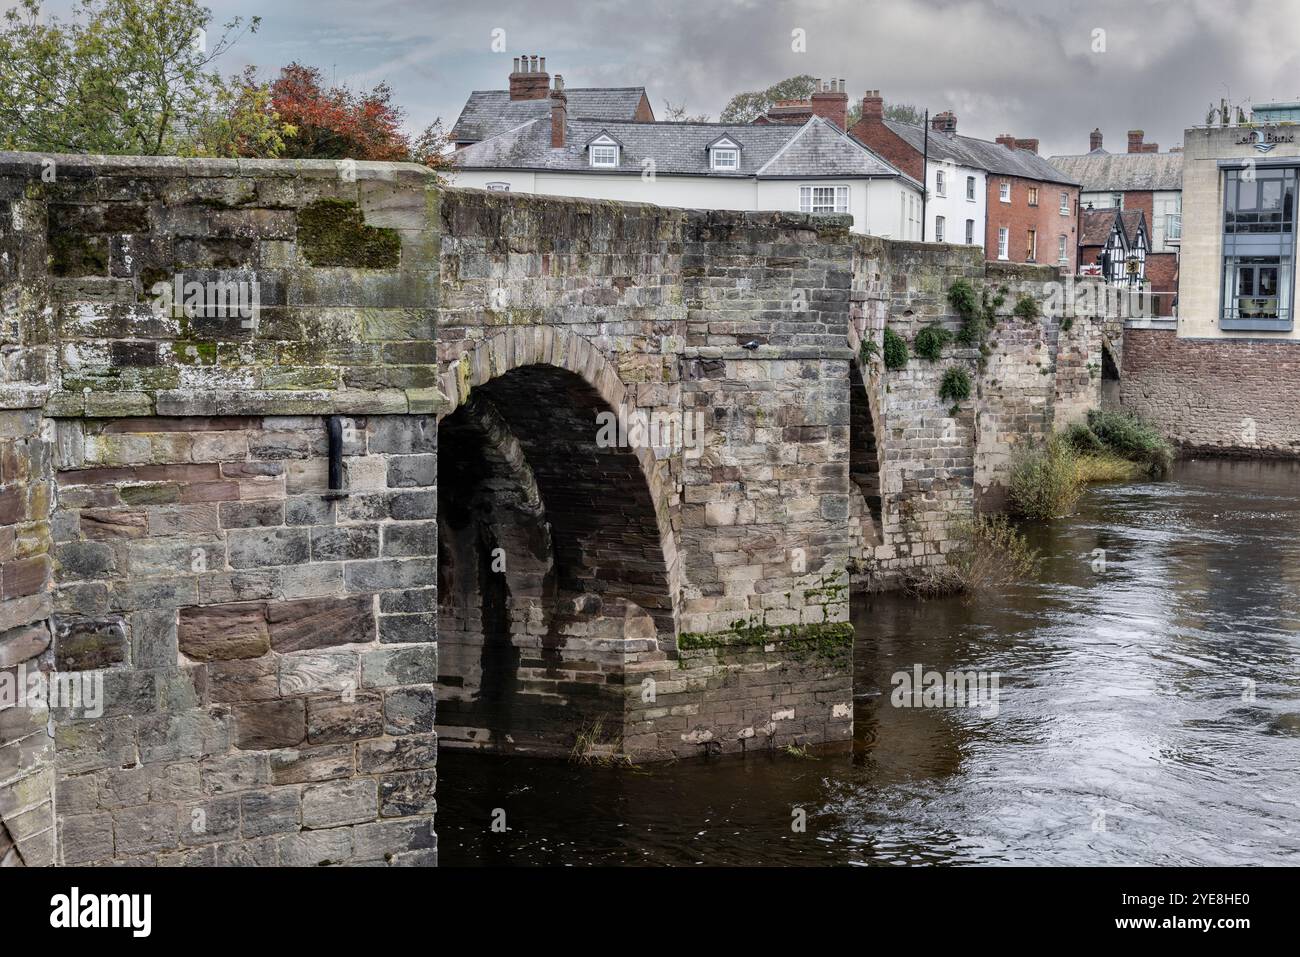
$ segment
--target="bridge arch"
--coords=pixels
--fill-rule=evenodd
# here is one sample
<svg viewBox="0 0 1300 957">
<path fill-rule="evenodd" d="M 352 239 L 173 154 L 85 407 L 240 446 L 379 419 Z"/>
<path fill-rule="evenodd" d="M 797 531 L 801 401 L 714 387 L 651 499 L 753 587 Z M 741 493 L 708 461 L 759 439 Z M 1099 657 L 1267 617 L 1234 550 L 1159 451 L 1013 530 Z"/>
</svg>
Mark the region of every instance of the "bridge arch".
<svg viewBox="0 0 1300 957">
<path fill-rule="evenodd" d="M 610 362 L 585 339 L 553 329 L 512 329 L 472 345 L 451 361 L 444 384 L 452 403 L 439 422 L 439 739 L 450 746 L 566 753 L 584 729 L 603 724 L 610 731 L 621 729 L 627 663 L 666 655 L 675 649 L 677 589 L 673 538 L 654 449 L 604 443 L 598 414 L 629 409 L 631 393 Z"/>
<path fill-rule="evenodd" d="M 865 582 L 875 562 L 875 549 L 884 543 L 884 498 L 883 439 L 880 403 L 875 393 L 869 366 L 864 363 L 861 350 L 862 340 L 854 326 L 850 324 L 849 339 L 853 354 L 850 364 L 849 380 L 850 416 L 849 420 L 850 544 L 851 557 L 857 560 L 859 572 L 851 577 L 855 584 Z"/>
</svg>

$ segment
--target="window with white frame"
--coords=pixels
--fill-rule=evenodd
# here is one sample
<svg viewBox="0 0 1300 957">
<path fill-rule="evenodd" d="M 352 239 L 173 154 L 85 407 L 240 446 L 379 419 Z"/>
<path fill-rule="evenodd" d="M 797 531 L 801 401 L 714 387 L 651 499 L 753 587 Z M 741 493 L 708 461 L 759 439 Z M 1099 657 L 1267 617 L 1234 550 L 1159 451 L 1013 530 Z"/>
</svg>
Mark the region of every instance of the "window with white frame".
<svg viewBox="0 0 1300 957">
<path fill-rule="evenodd" d="M 510 191 L 510 185 L 508 182 L 498 181 L 486 183 L 486 189 L 490 191 Z"/>
<path fill-rule="evenodd" d="M 716 147 L 711 150 L 712 164 L 712 169 L 722 171 L 737 171 L 739 166 L 739 149 L 727 147 Z"/>
<path fill-rule="evenodd" d="M 1058 261 L 1065 264 L 1068 260 L 1068 237 L 1063 234 L 1058 237 Z"/>
<path fill-rule="evenodd" d="M 1011 200 L 1011 184 L 1008 182 L 1001 182 L 999 186 L 999 198 L 1002 203 L 1009 203 Z"/>
<path fill-rule="evenodd" d="M 944 216 L 936 216 L 935 223 L 935 242 L 945 242 L 945 230 L 946 222 Z"/>
<path fill-rule="evenodd" d="M 603 167 L 610 168 L 618 166 L 618 144 L 608 140 L 597 140 L 591 144 L 589 151 L 591 167 Z"/>
<path fill-rule="evenodd" d="M 807 213 L 847 213 L 849 209 L 849 187 L 840 185 L 820 186 L 800 186 L 800 211 Z"/>
<path fill-rule="evenodd" d="M 966 199 L 972 202 L 976 201 L 976 178 L 973 176 L 966 176 Z"/>
<path fill-rule="evenodd" d="M 973 244 L 975 240 L 974 239 L 975 221 L 972 219 L 967 219 L 965 227 L 965 240 L 966 244 Z"/>
<path fill-rule="evenodd" d="M 1069 215 L 1070 211 L 1069 192 L 1061 192 L 1059 195 L 1059 211 L 1061 215 Z"/>
<path fill-rule="evenodd" d="M 940 197 L 946 197 L 946 179 L 944 170 L 936 170 L 936 176 L 935 183 L 936 195 Z"/>
<path fill-rule="evenodd" d="M 998 259 L 1003 260 L 1008 258 L 1009 231 L 1007 227 L 999 227 L 998 232 Z"/>
</svg>

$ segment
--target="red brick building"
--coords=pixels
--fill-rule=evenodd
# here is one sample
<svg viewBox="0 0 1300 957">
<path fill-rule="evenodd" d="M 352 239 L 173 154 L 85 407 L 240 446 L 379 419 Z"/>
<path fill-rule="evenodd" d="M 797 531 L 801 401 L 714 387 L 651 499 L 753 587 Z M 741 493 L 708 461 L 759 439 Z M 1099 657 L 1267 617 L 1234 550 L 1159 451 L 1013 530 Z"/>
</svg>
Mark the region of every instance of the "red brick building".
<svg viewBox="0 0 1300 957">
<path fill-rule="evenodd" d="M 814 115 L 827 120 L 841 130 L 846 129 L 848 100 L 844 79 L 831 78 L 828 82 L 819 78 L 814 81 L 814 91 L 808 99 L 793 99 L 777 101 L 764 113 L 755 119 L 754 123 L 761 125 L 775 123 L 803 125 Z"/>
<path fill-rule="evenodd" d="M 883 115 L 884 102 L 879 91 L 869 91 L 863 100 L 861 119 L 849 132 L 887 160 L 918 179 L 924 176 L 933 196 L 936 192 L 936 175 L 945 167 L 982 171 L 982 223 L 978 224 L 987 260 L 1056 265 L 1071 273 L 1077 267 L 1078 182 L 1038 155 L 1038 140 L 1002 135 L 993 142 L 957 134 L 957 117 L 948 111 L 932 117 L 929 133 L 920 127 L 887 119 Z M 924 157 L 928 148 L 930 170 L 925 169 Z"/>
<path fill-rule="evenodd" d="M 1150 233 L 1150 249 L 1147 254 L 1145 275 L 1153 295 L 1155 313 L 1159 315 L 1173 315 L 1176 303 L 1181 236 L 1182 150 L 1159 152 L 1158 144 L 1145 142 L 1143 130 L 1130 130 L 1127 134 L 1126 153 L 1112 154 L 1103 149 L 1103 133 L 1095 128 L 1089 139 L 1090 150 L 1087 154 L 1050 157 L 1052 164 L 1081 183 L 1081 203 L 1084 208 L 1141 211 Z"/>
</svg>

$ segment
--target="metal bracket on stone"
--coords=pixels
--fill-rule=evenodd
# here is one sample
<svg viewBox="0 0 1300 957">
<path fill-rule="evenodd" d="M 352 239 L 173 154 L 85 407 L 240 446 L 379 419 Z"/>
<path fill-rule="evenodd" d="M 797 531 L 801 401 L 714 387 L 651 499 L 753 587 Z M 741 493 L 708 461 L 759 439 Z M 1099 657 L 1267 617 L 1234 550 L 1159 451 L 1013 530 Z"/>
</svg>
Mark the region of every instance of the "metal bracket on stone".
<svg viewBox="0 0 1300 957">
<path fill-rule="evenodd" d="M 347 492 L 343 487 L 343 417 L 336 415 L 326 417 L 326 428 L 328 439 L 328 490 L 324 497 L 331 500 L 347 497 Z"/>
</svg>

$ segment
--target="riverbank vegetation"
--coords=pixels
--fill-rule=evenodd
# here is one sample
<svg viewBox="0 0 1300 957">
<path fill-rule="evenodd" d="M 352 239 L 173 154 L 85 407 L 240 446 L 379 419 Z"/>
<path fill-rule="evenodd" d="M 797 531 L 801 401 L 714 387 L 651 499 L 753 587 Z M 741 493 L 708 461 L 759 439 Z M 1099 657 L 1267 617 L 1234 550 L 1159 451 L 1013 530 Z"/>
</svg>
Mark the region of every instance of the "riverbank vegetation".
<svg viewBox="0 0 1300 957">
<path fill-rule="evenodd" d="M 929 566 L 907 574 L 903 582 L 904 591 L 915 597 L 927 598 L 959 593 L 973 596 L 981 591 L 998 590 L 1036 577 L 1041 557 L 1005 515 L 987 515 L 959 523 L 953 528 L 952 545 L 946 554 L 947 562 L 944 566 Z"/>
<path fill-rule="evenodd" d="M 1044 520 L 1069 514 L 1088 484 L 1133 481 L 1144 477 L 1159 478 L 1167 474 L 1173 463 L 1173 448 L 1152 427 L 1127 414 L 1094 410 L 1088 414 L 1087 424 L 1077 424 L 1054 436 L 1042 445 L 1022 453 L 1012 462 L 1008 499 L 1014 512 L 1026 518 Z"/>
</svg>

